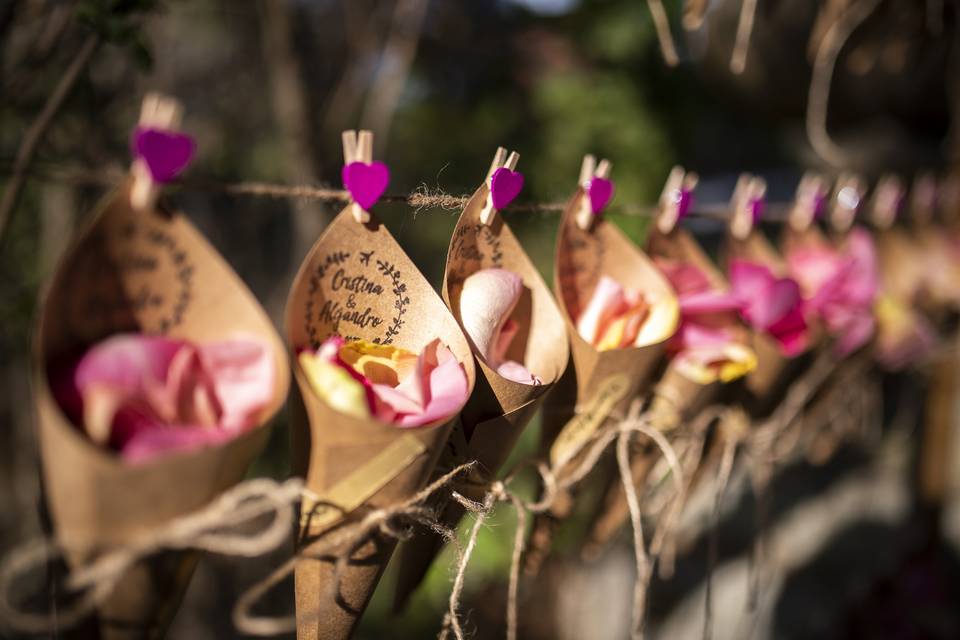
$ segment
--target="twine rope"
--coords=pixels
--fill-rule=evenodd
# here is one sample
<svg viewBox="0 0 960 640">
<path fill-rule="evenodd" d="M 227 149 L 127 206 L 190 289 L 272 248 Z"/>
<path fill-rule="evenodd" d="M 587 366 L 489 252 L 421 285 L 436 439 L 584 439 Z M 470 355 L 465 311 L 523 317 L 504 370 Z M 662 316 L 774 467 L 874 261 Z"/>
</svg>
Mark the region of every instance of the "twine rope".
<svg viewBox="0 0 960 640">
<path fill-rule="evenodd" d="M 226 182 L 209 179 L 181 178 L 170 183 L 169 187 L 188 192 L 217 193 L 242 197 L 305 200 L 334 203 L 348 203 L 352 198 L 347 190 L 304 184 L 292 185 L 259 181 Z M 125 173 L 115 168 L 96 171 L 80 171 L 48 166 L 48 169 L 32 169 L 24 173 L 39 180 L 76 186 L 115 188 L 125 179 Z M 470 195 L 452 195 L 437 187 L 433 188 L 423 184 L 409 194 L 386 194 L 379 199 L 380 203 L 406 204 L 417 213 L 426 209 L 437 209 L 455 211 L 463 209 L 469 200 Z M 566 207 L 567 202 L 527 202 L 510 204 L 502 210 L 520 213 L 562 213 Z M 659 214 L 658 206 L 635 203 L 613 203 L 606 210 L 627 216 L 652 218 Z M 722 220 L 728 220 L 731 214 L 727 202 L 714 205 L 698 205 L 688 216 Z M 785 222 L 794 203 L 786 202 L 770 202 L 765 205 L 764 221 Z"/>
<path fill-rule="evenodd" d="M 263 478 L 246 481 L 227 491 L 202 510 L 171 520 L 168 525 L 137 538 L 129 544 L 103 553 L 92 562 L 71 573 L 64 585 L 67 593 L 80 594 L 75 602 L 58 607 L 55 612 L 40 613 L 22 610 L 14 601 L 13 595 L 19 578 L 65 555 L 68 550 L 49 538 L 40 538 L 28 542 L 8 554 L 0 570 L 0 617 L 16 629 L 32 633 L 43 633 L 54 629 L 74 626 L 87 616 L 109 596 L 128 569 L 140 560 L 165 549 L 197 549 L 225 555 L 252 557 L 267 553 L 282 544 L 289 536 L 289 524 L 293 517 L 293 503 L 302 493 L 302 481 L 295 478 L 282 483 Z M 238 534 L 223 530 L 249 522 L 266 515 L 272 516 L 269 524 L 255 534 Z"/>
<path fill-rule="evenodd" d="M 827 128 L 827 119 L 831 86 L 837 61 L 843 47 L 853 33 L 878 7 L 880 0 L 860 0 L 846 9 L 830 27 L 820 43 L 814 62 L 808 97 L 806 119 L 807 135 L 813 149 L 824 161 L 834 166 L 842 166 L 848 154 L 833 140 Z"/>
<path fill-rule="evenodd" d="M 637 575 L 634 588 L 631 634 L 635 640 L 642 638 L 645 601 L 653 564 L 663 547 L 689 488 L 683 464 L 665 435 L 653 427 L 652 413 L 642 411 L 644 399 L 636 398 L 625 415 L 611 415 L 593 438 L 579 445 L 573 455 L 578 461 L 572 470 L 556 468 L 542 461 L 525 460 L 501 481 L 491 482 L 481 502 L 472 501 L 453 489 L 453 484 L 475 467 L 475 460 L 457 466 L 407 499 L 390 506 L 369 511 L 358 521 L 327 530 L 238 597 L 232 617 L 239 632 L 254 635 L 275 635 L 296 629 L 296 617 L 257 617 L 250 612 L 255 604 L 272 588 L 294 571 L 297 563 L 305 559 L 335 559 L 333 589 L 339 589 L 340 578 L 352 555 L 376 534 L 403 540 L 413 534 L 409 525 L 425 526 L 456 546 L 458 559 L 456 572 L 440 637 L 465 638 L 459 611 L 467 570 L 482 526 L 499 502 L 509 502 L 517 514 L 507 596 L 507 640 L 517 640 L 520 561 L 526 546 L 525 533 L 528 515 L 549 512 L 558 496 L 588 476 L 608 448 L 616 442 L 616 458 L 630 513 Z M 65 582 L 66 591 L 79 597 L 53 614 L 24 611 L 12 599 L 18 579 L 66 552 L 48 538 L 32 541 L 8 555 L 0 569 L 0 615 L 14 628 L 35 633 L 74 626 L 104 601 L 131 565 L 163 549 L 196 549 L 220 554 L 252 557 L 271 552 L 288 539 L 296 501 L 312 495 L 298 478 L 279 483 L 269 479 L 254 479 L 233 487 L 203 509 L 182 517 L 126 546 L 104 552 L 91 563 L 74 571 Z M 630 471 L 631 440 L 638 434 L 648 437 L 669 465 L 676 498 L 668 505 L 668 517 L 654 535 L 649 555 L 644 542 L 640 497 Z M 786 400 L 770 421 L 754 430 L 749 444 L 763 452 L 785 426 L 796 422 L 807 402 L 825 382 L 836 363 L 833 358 L 821 357 L 790 390 Z M 463 548 L 452 529 L 438 524 L 436 512 L 424 506 L 428 499 L 443 489 L 451 489 L 451 497 L 476 517 Z M 509 488 L 518 475 L 526 468 L 534 469 L 542 482 L 539 499 L 526 501 Z M 269 515 L 270 522 L 255 534 L 233 533 L 227 530 Z M 722 408 L 712 405 L 694 420 L 695 432 L 702 433 Z M 735 447 L 727 448 L 719 477 L 729 477 Z"/>
<path fill-rule="evenodd" d="M 456 640 L 466 640 L 458 614 L 466 570 L 480 530 L 487 517 L 498 502 L 509 501 L 517 513 L 518 519 L 509 575 L 506 640 L 517 640 L 518 600 L 520 564 L 525 544 L 525 530 L 528 514 L 544 513 L 552 508 L 554 500 L 561 492 L 572 487 L 589 474 L 610 445 L 616 442 L 617 455 L 621 479 L 627 492 L 634 535 L 634 547 L 637 578 L 634 584 L 633 613 L 633 639 L 642 638 L 642 622 L 646 591 L 649 580 L 649 562 L 643 540 L 639 497 L 630 472 L 630 439 L 636 434 L 645 435 L 656 445 L 671 468 L 677 490 L 681 491 L 684 484 L 682 467 L 672 446 L 663 434 L 651 427 L 651 415 L 642 412 L 643 400 L 638 398 L 632 402 L 626 416 L 609 420 L 591 440 L 575 448 L 574 459 L 584 452 L 583 458 L 569 474 L 565 470 L 539 463 L 534 466 L 541 476 L 543 495 L 538 501 L 526 502 L 510 490 L 509 486 L 523 465 L 519 467 L 504 480 L 492 484 L 482 503 L 476 502 L 454 493 L 453 497 L 466 509 L 476 514 L 464 552 L 460 554 L 448 608 L 438 639 L 445 640 L 451 633 Z"/>
</svg>

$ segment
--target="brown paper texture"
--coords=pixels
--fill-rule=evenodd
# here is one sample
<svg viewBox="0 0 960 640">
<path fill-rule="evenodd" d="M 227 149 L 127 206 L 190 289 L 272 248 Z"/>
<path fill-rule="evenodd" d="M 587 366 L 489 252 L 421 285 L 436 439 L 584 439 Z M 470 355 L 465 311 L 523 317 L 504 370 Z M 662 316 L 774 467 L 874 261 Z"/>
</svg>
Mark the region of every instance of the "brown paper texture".
<svg viewBox="0 0 960 640">
<path fill-rule="evenodd" d="M 664 372 L 656 384 L 650 406 L 651 416 L 655 427 L 666 432 L 679 427 L 716 398 L 722 386 L 720 382 L 704 385 L 694 382 L 679 373 L 669 360 Z M 660 231 L 656 225 L 652 225 L 647 240 L 647 248 L 651 257 L 692 264 L 703 272 L 714 288 L 727 289 L 728 285 L 724 277 L 686 229 L 676 226 L 667 234 Z M 613 477 L 609 483 L 589 536 L 590 545 L 595 548 L 603 546 L 621 527 L 629 515 L 625 494 L 620 477 Z M 631 463 L 631 474 L 636 485 L 642 486 L 657 456 L 640 455 L 642 449 L 635 445 L 633 459 Z M 740 327 L 744 344 L 750 344 L 747 327 Z"/>
<path fill-rule="evenodd" d="M 916 299 L 923 282 L 925 262 L 919 258 L 923 248 L 913 241 L 903 229 L 894 227 L 874 232 L 874 240 L 876 248 L 884 293 L 898 300 L 910 304 Z"/>
<path fill-rule="evenodd" d="M 614 409 L 622 409 L 639 393 L 645 390 L 660 361 L 668 336 L 661 341 L 647 346 L 598 351 L 580 336 L 576 328 L 576 320 L 588 302 L 601 275 L 612 277 L 624 286 L 664 296 L 674 296 L 670 285 L 648 257 L 613 224 L 598 216 L 588 230 L 579 229 L 575 220 L 584 193 L 581 187 L 567 204 L 559 226 L 555 261 L 554 288 L 567 328 L 574 365 L 576 393 L 557 398 L 557 406 L 545 408 L 543 434 L 544 448 L 549 449 L 572 413 L 574 403 L 588 404 L 600 390 L 608 385 L 613 377 L 625 375 L 629 381 L 629 386 Z"/>
<path fill-rule="evenodd" d="M 75 567 L 107 547 L 125 544 L 199 508 L 242 479 L 269 435 L 264 425 L 283 403 L 290 383 L 287 353 L 264 310 L 219 254 L 183 216 L 154 210 L 133 211 L 129 204 L 130 180 L 107 197 L 56 268 L 42 303 L 36 337 L 34 389 L 46 500 L 57 537 L 68 549 L 68 562 Z M 46 370 L 57 360 L 74 354 L 111 334 L 130 331 L 165 335 L 197 341 L 224 339 L 235 333 L 251 334 L 273 348 L 276 373 L 274 396 L 255 427 L 228 443 L 181 454 L 171 454 L 145 464 L 127 465 L 114 453 L 96 445 L 64 416 L 49 387 Z M 117 586 L 114 593 L 97 612 L 103 638 L 160 637 L 171 619 L 192 572 L 197 554 L 168 552 L 134 565 Z"/>
<path fill-rule="evenodd" d="M 489 225 L 480 224 L 480 213 L 489 194 L 485 182 L 470 198 L 454 230 L 448 250 L 442 294 L 444 300 L 460 322 L 459 296 L 465 279 L 479 270 L 494 267 L 510 271 L 522 277 L 525 290 L 512 317 L 520 326 L 507 357 L 523 364 L 543 381 L 541 385 L 522 384 L 502 377 L 490 368 L 482 356 L 474 350 L 481 379 L 489 386 L 490 394 L 474 394 L 463 413 L 463 425 L 472 447 L 485 435 L 476 428 L 480 423 L 509 414 L 533 400 L 544 396 L 566 368 L 569 354 L 563 317 L 549 289 L 512 231 L 500 215 L 494 216 Z M 524 425 L 519 423 L 518 434 Z"/>
<path fill-rule="evenodd" d="M 476 377 L 469 344 L 443 302 L 388 231 L 377 219 L 363 225 L 355 221 L 348 206 L 335 218 L 310 251 L 293 284 L 286 312 L 287 330 L 292 350 L 316 346 L 335 332 L 348 340 L 360 339 L 398 346 L 418 353 L 436 337 L 446 344 L 463 365 L 471 391 Z M 327 529 L 353 521 L 369 508 L 387 507 L 414 494 L 428 481 L 456 418 L 415 428 L 403 428 L 374 420 L 360 420 L 335 411 L 315 394 L 296 364 L 295 372 L 305 424 L 293 425 L 299 445 L 309 445 L 309 455 L 295 454 L 307 460 L 306 487 L 320 496 L 336 495 L 344 480 L 366 467 L 384 450 L 413 435 L 423 444 L 424 454 L 394 468 L 396 475 L 362 502 L 362 507 L 331 524 L 324 517 L 318 526 L 311 522 L 301 531 L 301 544 L 308 547 L 312 537 Z M 305 559 L 297 565 L 295 578 L 298 638 L 346 638 L 351 635 L 374 590 L 396 542 L 375 536 L 351 558 L 336 587 L 333 562 Z"/>
<path fill-rule="evenodd" d="M 673 429 L 682 421 L 690 418 L 716 395 L 721 387 L 720 383 L 701 385 L 693 382 L 676 372 L 672 364 L 668 362 L 664 373 L 655 388 L 651 408 L 659 429 Z M 704 252 L 692 235 L 684 228 L 677 226 L 668 234 L 664 234 L 652 225 L 647 240 L 647 249 L 652 258 L 664 258 L 674 261 L 692 264 L 703 272 L 714 288 L 727 289 L 729 285 L 723 275 Z M 748 329 L 740 327 L 744 344 L 750 344 Z"/>
<path fill-rule="evenodd" d="M 462 434 L 468 450 L 464 452 L 448 446 L 438 469 L 447 469 L 469 460 L 476 460 L 480 466 L 477 479 L 481 481 L 493 478 L 510 454 L 524 429 L 567 366 L 569 350 L 563 317 L 547 285 L 510 228 L 499 214 L 493 216 L 488 226 L 481 223 L 481 213 L 490 191 L 485 181 L 468 201 L 451 236 L 441 294 L 462 328 L 459 301 L 464 279 L 483 268 L 500 268 L 513 272 L 522 278 L 525 290 L 512 317 L 520 327 L 506 357 L 523 364 L 543 381 L 541 385 L 527 385 L 504 378 L 491 368 L 466 335 L 477 363 L 477 386 L 461 416 Z M 397 587 L 395 594 L 395 609 L 401 609 L 412 592 L 420 583 L 442 546 L 441 538 L 426 533 L 402 545 Z M 438 499 L 435 506 L 442 510 L 441 524 L 454 528 L 465 513 L 460 505 Z"/>
<path fill-rule="evenodd" d="M 624 286 L 671 297 L 675 295 L 669 283 L 643 251 L 614 225 L 601 217 L 595 217 L 589 229 L 581 229 L 575 221 L 585 192 L 580 187 L 567 204 L 559 226 L 555 262 L 554 288 L 561 305 L 571 343 L 575 371 L 561 382 L 565 392 L 555 394 L 556 401 L 548 402 L 543 415 L 542 442 L 544 454 L 554 460 L 570 460 L 566 468 L 571 468 L 580 458 L 562 445 L 566 441 L 575 446 L 591 436 L 604 420 L 572 418 L 575 408 L 581 408 L 589 417 L 607 410 L 611 412 L 626 409 L 632 399 L 646 390 L 658 368 L 669 336 L 648 346 L 599 351 L 581 337 L 576 328 L 576 321 L 602 275 L 612 277 Z M 569 496 L 561 496 L 548 517 L 537 517 L 534 536 L 545 544 L 559 521 L 568 515 L 574 503 Z M 613 397 L 620 399 L 613 403 L 606 400 Z"/>
</svg>

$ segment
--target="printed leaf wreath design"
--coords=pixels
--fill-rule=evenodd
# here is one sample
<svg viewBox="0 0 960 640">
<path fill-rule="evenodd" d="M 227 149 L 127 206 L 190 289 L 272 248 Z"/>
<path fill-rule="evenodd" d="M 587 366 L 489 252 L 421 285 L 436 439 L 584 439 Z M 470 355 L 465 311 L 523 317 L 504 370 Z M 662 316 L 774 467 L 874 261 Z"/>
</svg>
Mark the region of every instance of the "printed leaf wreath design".
<svg viewBox="0 0 960 640">
<path fill-rule="evenodd" d="M 185 514 L 196 511 L 241 480 L 269 437 L 266 423 L 285 401 L 289 382 L 287 353 L 263 308 L 218 253 L 182 214 L 132 206 L 132 195 L 140 180 L 151 178 L 136 173 L 103 199 L 88 224 L 79 232 L 50 279 L 40 309 L 34 360 L 36 413 L 46 500 L 56 536 L 68 551 L 66 561 L 73 569 L 91 560 L 103 547 L 123 546 Z M 97 606 L 95 623 L 102 634 L 166 628 L 190 579 L 193 555 L 174 551 L 135 563 L 121 579 L 113 594 Z M 130 410 L 123 397 L 101 385 L 96 395 L 73 398 L 63 391 L 76 381 L 97 385 L 119 383 L 118 373 L 129 393 L 143 393 L 136 385 L 178 382 L 153 399 L 176 398 L 196 380 L 213 386 L 193 387 L 204 402 L 214 399 L 221 405 L 195 404 L 190 411 L 197 419 L 221 421 L 200 439 L 200 426 L 177 428 L 162 421 L 167 405 L 154 403 L 138 420 L 149 419 L 151 432 L 147 458 L 118 452 L 112 443 L 122 412 Z M 256 347 L 258 361 L 271 371 L 252 392 L 264 402 L 235 423 L 231 412 L 240 408 L 234 395 L 223 395 L 222 364 L 243 360 L 246 347 Z M 181 155 L 153 167 L 159 179 L 169 177 L 185 159 Z M 78 360 L 85 370 L 72 379 L 68 373 Z M 189 377 L 170 378 L 174 364 Z M 147 159 L 153 147 L 141 140 Z M 143 356 L 135 366 L 126 358 Z M 93 402 L 105 402 L 95 414 Z M 98 424 L 80 424 L 88 416 Z M 154 366 L 158 379 L 146 375 Z M 83 428 L 97 428 L 87 436 Z"/>
<path fill-rule="evenodd" d="M 490 189 L 493 189 L 493 208 L 504 208 L 522 188 L 522 175 L 500 164 L 510 160 L 502 148 L 496 155 L 490 172 L 491 178 L 480 185 L 468 201 L 451 235 L 441 293 L 468 338 L 479 370 L 476 389 L 462 412 L 461 420 L 437 468 L 448 468 L 468 460 L 478 460 L 484 478 L 493 477 L 509 456 L 524 429 L 567 366 L 566 334 L 562 317 L 551 292 L 507 223 L 497 214 L 483 222 Z M 402 608 L 440 551 L 443 539 L 426 534 L 402 545 L 394 604 L 396 610 Z M 457 504 L 434 504 L 444 524 L 453 527 L 463 517 L 463 510 Z M 506 184 L 507 192 L 497 192 Z"/>
<path fill-rule="evenodd" d="M 294 451 L 299 455 L 296 472 L 304 474 L 308 490 L 342 504 L 346 511 L 317 508 L 308 501 L 302 508 L 300 540 L 305 547 L 324 530 L 355 519 L 367 508 L 385 507 L 412 495 L 428 480 L 456 418 L 456 411 L 436 417 L 425 403 L 426 425 L 405 411 L 420 410 L 410 403 L 427 402 L 433 393 L 449 392 L 447 371 L 459 371 L 464 386 L 460 406 L 474 387 L 474 366 L 468 343 L 442 301 L 382 223 L 372 218 L 366 223 L 357 222 L 351 203 L 333 220 L 309 252 L 293 284 L 287 306 L 286 323 L 289 342 L 298 359 L 295 374 L 304 420 L 294 424 Z M 339 599 L 331 591 L 337 572 L 329 561 L 305 559 L 296 566 L 298 633 L 313 638 L 348 638 L 353 631 L 393 551 L 396 542 L 374 534 L 339 574 Z M 330 389 L 341 389 L 339 398 L 330 394 Z"/>
</svg>

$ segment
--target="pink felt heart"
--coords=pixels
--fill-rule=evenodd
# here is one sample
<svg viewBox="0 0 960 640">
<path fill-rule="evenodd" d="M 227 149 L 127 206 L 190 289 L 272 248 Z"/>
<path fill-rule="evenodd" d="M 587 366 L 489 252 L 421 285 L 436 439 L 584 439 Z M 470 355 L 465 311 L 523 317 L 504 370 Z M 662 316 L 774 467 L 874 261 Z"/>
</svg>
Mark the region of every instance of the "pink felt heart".
<svg viewBox="0 0 960 640">
<path fill-rule="evenodd" d="M 133 154 L 144 161 L 154 181 L 161 183 L 166 183 L 175 179 L 190 162 L 195 152 L 195 142 L 191 136 L 184 134 L 152 127 L 139 126 L 135 128 L 132 142 Z"/>
<path fill-rule="evenodd" d="M 610 180 L 598 177 L 594 177 L 587 182 L 586 189 L 589 197 L 591 209 L 594 214 L 600 213 L 612 199 L 614 191 L 614 184 Z"/>
<path fill-rule="evenodd" d="M 389 182 L 389 169 L 384 163 L 376 161 L 369 164 L 361 162 L 352 162 L 344 166 L 342 170 L 342 178 L 344 186 L 350 193 L 354 201 L 358 203 L 363 209 L 368 209 L 374 205 L 385 191 Z"/>
<path fill-rule="evenodd" d="M 515 199 L 522 189 L 524 182 L 524 178 L 522 174 L 505 167 L 500 167 L 491 175 L 490 187 L 493 207 L 498 210 L 506 207 Z"/>
</svg>

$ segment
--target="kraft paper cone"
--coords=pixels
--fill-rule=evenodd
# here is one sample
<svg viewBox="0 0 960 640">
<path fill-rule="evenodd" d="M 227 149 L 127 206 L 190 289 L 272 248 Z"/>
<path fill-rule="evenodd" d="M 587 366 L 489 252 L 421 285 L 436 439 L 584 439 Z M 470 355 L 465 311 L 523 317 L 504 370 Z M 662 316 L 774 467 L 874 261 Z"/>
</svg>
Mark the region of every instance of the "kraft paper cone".
<svg viewBox="0 0 960 640">
<path fill-rule="evenodd" d="M 745 392 L 744 404 L 747 411 L 754 417 L 766 415 L 778 404 L 790 381 L 798 375 L 809 359 L 807 352 L 790 357 L 783 354 L 774 339 L 762 331 L 751 331 L 751 345 L 757 356 L 757 368 L 746 376 L 743 387 Z M 767 266 L 776 277 L 787 276 L 787 269 L 783 259 L 759 229 L 754 228 L 746 238 L 741 239 L 732 234 L 728 234 L 725 249 L 727 266 L 735 259 L 741 259 Z"/>
<path fill-rule="evenodd" d="M 920 292 L 925 275 L 924 270 L 926 265 L 922 259 L 923 247 L 919 246 L 902 228 L 892 227 L 874 232 L 874 237 L 884 293 L 898 300 L 909 303 L 915 300 Z"/>
<path fill-rule="evenodd" d="M 581 337 L 576 327 L 576 320 L 589 301 L 601 276 L 608 275 L 625 287 L 637 289 L 653 297 L 675 300 L 675 294 L 668 282 L 645 253 L 614 225 L 600 216 L 595 215 L 588 229 L 578 227 L 577 220 L 585 193 L 581 186 L 565 207 L 558 231 L 554 270 L 554 289 L 567 328 L 574 366 L 558 384 L 564 389 L 547 399 L 542 416 L 541 445 L 554 467 L 573 470 L 578 457 L 571 452 L 585 445 L 611 412 L 625 409 L 636 396 L 646 390 L 660 363 L 669 335 L 654 343 L 645 346 L 599 351 Z M 526 573 L 535 574 L 549 550 L 555 528 L 569 515 L 574 505 L 571 494 L 559 495 L 549 514 L 535 518 L 531 549 L 526 562 Z"/>
<path fill-rule="evenodd" d="M 570 340 L 575 372 L 577 405 L 586 406 L 597 400 L 600 392 L 608 388 L 612 378 L 623 381 L 609 410 L 624 409 L 634 397 L 646 389 L 661 359 L 669 334 L 653 344 L 636 347 L 598 351 L 580 336 L 576 327 L 576 320 L 588 302 L 602 274 L 611 277 L 626 287 L 637 289 L 658 298 L 676 298 L 672 288 L 650 259 L 613 224 L 597 216 L 588 230 L 579 229 L 575 219 L 584 193 L 581 187 L 566 205 L 559 228 L 555 261 L 554 286 Z M 557 424 L 560 413 L 550 412 L 553 419 L 544 421 L 543 437 L 547 443 L 553 444 L 562 424 Z M 557 399 L 570 406 L 572 398 Z"/>
<path fill-rule="evenodd" d="M 375 219 L 361 225 L 352 216 L 352 204 L 341 211 L 312 248 L 293 283 L 286 315 L 291 348 L 317 347 L 327 337 L 336 333 L 348 340 L 360 339 L 399 346 L 418 353 L 436 337 L 448 346 L 463 366 L 472 392 L 475 375 L 470 346 L 446 306 L 385 227 Z M 415 428 L 404 428 L 374 420 L 361 420 L 335 411 L 315 394 L 297 364 L 294 369 L 308 424 L 294 427 L 309 430 L 309 450 L 306 488 L 344 509 L 348 513 L 305 506 L 301 521 L 301 544 L 308 550 L 314 536 L 357 519 L 368 508 L 388 507 L 417 493 L 430 477 L 456 417 Z M 298 639 L 346 639 L 352 634 L 394 549 L 395 541 L 375 535 L 351 558 L 337 581 L 332 560 L 303 559 L 297 566 L 295 576 Z"/>
<path fill-rule="evenodd" d="M 958 263 L 957 253 L 960 246 L 960 236 L 952 227 L 930 222 L 918 225 L 908 231 L 895 227 L 891 231 L 897 232 L 903 243 L 911 247 L 914 254 L 909 258 L 910 266 L 904 266 L 905 269 L 913 269 L 923 273 L 912 275 L 925 279 L 921 296 L 918 301 L 922 309 L 931 315 L 940 324 L 950 325 L 951 318 L 955 319 L 957 313 L 960 309 L 960 267 Z M 925 272 L 931 268 L 930 264 L 936 264 L 941 271 L 934 277 Z"/>
<path fill-rule="evenodd" d="M 542 440 L 553 465 L 572 470 L 577 459 L 570 451 L 589 440 L 611 412 L 625 409 L 636 396 L 646 390 L 661 360 L 669 335 L 654 343 L 646 346 L 599 351 L 581 337 L 576 329 L 576 320 L 588 302 L 602 274 L 608 275 L 626 287 L 633 288 L 659 298 L 676 299 L 672 288 L 650 259 L 614 225 L 596 216 L 587 230 L 581 229 L 576 220 L 585 193 L 580 187 L 566 206 L 559 228 L 555 261 L 554 285 L 570 338 L 574 367 L 571 378 L 562 383 L 577 392 L 556 394 L 549 399 L 543 415 Z M 535 572 L 559 521 L 567 517 L 574 505 L 568 494 L 556 501 L 550 515 L 537 518 L 534 527 L 534 548 L 527 564 L 528 571 Z M 569 419 L 577 406 L 582 410 L 575 418 Z"/>
<path fill-rule="evenodd" d="M 696 383 L 679 374 L 669 361 L 665 371 L 655 388 L 651 408 L 656 427 L 666 430 L 674 428 L 682 421 L 690 418 L 714 398 L 722 385 L 716 382 L 706 385 Z M 724 277 L 687 229 L 676 226 L 666 235 L 653 224 L 647 239 L 647 249 L 651 257 L 692 264 L 704 273 L 713 288 L 728 289 L 729 285 Z M 744 344 L 750 344 L 749 333 L 745 327 L 739 327 Z"/>
<path fill-rule="evenodd" d="M 74 567 L 90 560 L 101 549 L 125 545 L 182 515 L 198 509 L 242 479 L 269 436 L 264 424 L 284 402 L 289 384 L 287 353 L 264 310 L 219 254 L 183 216 L 153 209 L 134 211 L 130 205 L 130 180 L 104 199 L 89 225 L 82 231 L 57 268 L 42 303 L 37 332 L 34 385 L 45 494 L 56 535 L 68 550 L 67 562 Z M 47 377 L 50 367 L 113 333 L 133 331 L 201 341 L 221 340 L 237 332 L 255 336 L 273 349 L 276 373 L 273 398 L 254 428 L 225 444 L 186 453 L 172 453 L 143 464 L 125 464 L 117 454 L 96 445 L 76 426 L 69 422 L 52 394 Z M 122 579 L 111 596 L 96 613 L 102 638 L 161 638 L 191 577 L 196 553 L 168 552 L 136 564 Z"/>
<path fill-rule="evenodd" d="M 447 447 L 439 468 L 446 469 L 466 460 L 475 460 L 479 463 L 478 478 L 481 482 L 492 479 L 509 456 L 524 429 L 567 366 L 569 351 L 564 320 L 548 287 L 512 231 L 500 215 L 494 215 L 487 226 L 481 222 L 481 213 L 488 198 L 489 190 L 485 181 L 470 198 L 453 232 L 448 250 L 442 294 L 444 300 L 462 327 L 462 320 L 459 302 L 464 280 L 477 271 L 487 268 L 501 268 L 521 276 L 525 290 L 511 318 L 520 326 L 506 357 L 523 364 L 543 381 L 540 385 L 523 384 L 503 377 L 492 368 L 467 335 L 476 359 L 478 373 L 477 388 L 461 414 L 462 442 L 466 444 L 466 453 Z M 443 545 L 442 537 L 427 533 L 402 545 L 394 608 L 399 611 L 422 580 Z M 442 525 L 454 528 L 464 516 L 463 506 L 447 501 L 436 505 L 442 508 Z"/>
<path fill-rule="evenodd" d="M 702 385 L 690 380 L 678 372 L 669 360 L 662 375 L 655 385 L 650 407 L 654 427 L 666 431 L 673 430 L 692 417 L 716 397 L 721 387 L 720 383 Z M 727 281 L 688 231 L 676 226 L 666 235 L 652 224 L 647 240 L 647 249 L 652 259 L 661 258 L 692 264 L 703 272 L 714 288 L 728 289 Z M 623 525 L 630 515 L 621 479 L 616 475 L 608 483 L 584 549 L 584 554 L 589 557 L 595 555 Z M 657 459 L 657 455 L 641 455 L 644 450 L 637 447 L 631 465 L 631 474 L 635 485 L 641 486 Z M 742 328 L 744 343 L 749 344 L 746 328 Z"/>
</svg>

